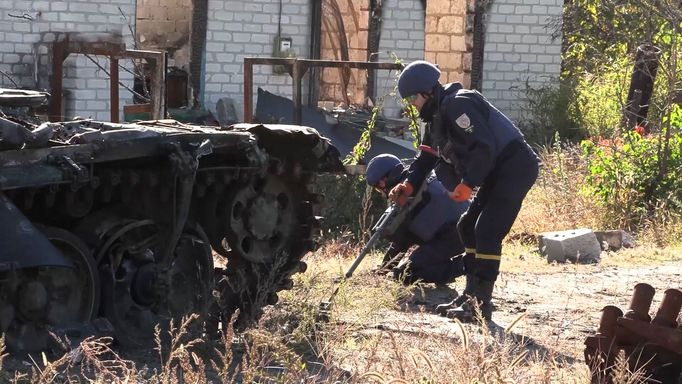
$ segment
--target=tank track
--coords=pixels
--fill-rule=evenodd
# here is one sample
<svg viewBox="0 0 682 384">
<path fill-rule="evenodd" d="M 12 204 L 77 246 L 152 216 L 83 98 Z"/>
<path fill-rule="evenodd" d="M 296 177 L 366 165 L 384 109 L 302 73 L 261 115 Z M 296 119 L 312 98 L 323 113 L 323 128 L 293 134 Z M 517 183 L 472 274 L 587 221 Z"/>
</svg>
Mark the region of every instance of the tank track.
<svg viewBox="0 0 682 384">
<path fill-rule="evenodd" d="M 314 213 L 314 203 L 320 201 L 321 197 L 313 192 L 314 174 L 310 172 L 302 172 L 299 164 L 292 162 L 271 161 L 274 165 L 264 173 L 256 170 L 237 169 L 229 171 L 200 173 L 195 184 L 196 207 L 192 211 L 201 215 L 195 218 L 206 231 L 213 250 L 226 259 L 226 266 L 215 268 L 216 289 L 214 293 L 217 301 L 213 304 L 211 317 L 216 321 L 230 321 L 234 313 L 239 310 L 239 318 L 235 319 L 240 327 L 251 325 L 259 319 L 263 312 L 263 307 L 277 303 L 279 291 L 289 289 L 293 286 L 292 275 L 305 271 L 307 266 L 301 259 L 307 252 L 315 249 L 314 230 L 317 226 L 317 219 Z M 237 200 L 234 195 L 254 184 L 261 182 L 267 182 L 269 178 L 278 178 L 291 198 L 292 230 L 280 240 L 282 245 L 275 245 L 270 249 L 273 257 L 261 261 L 259 256 L 245 255 L 243 250 L 230 249 L 226 244 L 238 242 L 243 237 L 231 232 L 230 228 L 224 225 L 230 221 L 231 212 L 226 194 Z M 254 216 L 261 213 L 254 203 L 251 207 L 252 212 L 243 212 L 244 216 Z M 276 237 L 269 233 L 259 235 L 270 242 Z M 243 230 L 250 236 L 256 231 L 252 228 Z"/>
</svg>

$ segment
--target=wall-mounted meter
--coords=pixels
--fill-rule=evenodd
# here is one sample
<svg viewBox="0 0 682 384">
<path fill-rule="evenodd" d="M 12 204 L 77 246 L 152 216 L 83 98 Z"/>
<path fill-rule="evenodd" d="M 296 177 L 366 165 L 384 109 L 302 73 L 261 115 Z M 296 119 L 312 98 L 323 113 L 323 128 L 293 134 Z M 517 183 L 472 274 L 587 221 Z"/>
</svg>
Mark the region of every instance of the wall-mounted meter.
<svg viewBox="0 0 682 384">
<path fill-rule="evenodd" d="M 273 48 L 273 56 L 276 57 L 288 58 L 292 58 L 297 57 L 295 53 L 292 46 L 292 38 L 288 37 L 284 37 L 277 36 L 275 39 Z M 273 67 L 273 72 L 277 74 L 283 74 L 287 73 L 286 67 L 277 65 Z"/>
<path fill-rule="evenodd" d="M 280 38 L 279 41 L 279 51 L 281 52 L 285 52 L 291 50 L 292 46 L 292 39 L 290 38 Z"/>
</svg>

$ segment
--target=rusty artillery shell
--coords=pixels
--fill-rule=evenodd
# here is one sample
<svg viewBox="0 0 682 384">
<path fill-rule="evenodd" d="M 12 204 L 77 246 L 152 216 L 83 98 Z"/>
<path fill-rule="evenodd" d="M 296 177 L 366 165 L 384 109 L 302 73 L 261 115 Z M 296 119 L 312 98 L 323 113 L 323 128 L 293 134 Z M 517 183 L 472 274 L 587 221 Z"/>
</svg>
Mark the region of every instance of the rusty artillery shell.
<svg viewBox="0 0 682 384">
<path fill-rule="evenodd" d="M 640 283 L 635 285 L 629 309 L 625 314 L 624 317 L 648 322 L 652 321 L 649 312 L 655 290 L 651 285 L 644 283 Z"/>
<path fill-rule="evenodd" d="M 598 329 L 598 335 L 602 336 L 606 338 L 610 338 L 614 337 L 617 323 L 617 318 L 622 317 L 623 313 L 621 309 L 617 307 L 612 305 L 608 305 L 603 308 Z"/>
<path fill-rule="evenodd" d="M 652 319 L 652 324 L 666 327 L 675 328 L 678 326 L 677 321 L 676 321 L 682 307 L 682 290 L 672 288 L 665 291 L 663 299 L 653 320 Z"/>
</svg>

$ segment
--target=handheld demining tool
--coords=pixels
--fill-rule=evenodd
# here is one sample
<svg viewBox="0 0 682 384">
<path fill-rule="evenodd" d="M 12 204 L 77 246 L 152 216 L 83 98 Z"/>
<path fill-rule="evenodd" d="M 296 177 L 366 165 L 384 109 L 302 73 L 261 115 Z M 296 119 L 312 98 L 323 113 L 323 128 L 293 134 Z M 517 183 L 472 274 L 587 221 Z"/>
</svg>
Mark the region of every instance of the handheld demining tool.
<svg viewBox="0 0 682 384">
<path fill-rule="evenodd" d="M 397 231 L 413 209 L 422 199 L 427 182 L 422 182 L 414 196 L 409 198 L 406 205 L 402 207 L 395 203 L 391 204 L 382 215 L 372 229 L 372 235 L 346 272 L 340 279 L 334 290 L 327 300 L 320 302 L 318 313 L 318 320 L 323 321 L 328 321 L 331 313 L 332 305 L 334 299 L 343 284 L 351 278 L 354 272 L 366 256 L 376 244 L 380 238 L 390 236 Z"/>
</svg>

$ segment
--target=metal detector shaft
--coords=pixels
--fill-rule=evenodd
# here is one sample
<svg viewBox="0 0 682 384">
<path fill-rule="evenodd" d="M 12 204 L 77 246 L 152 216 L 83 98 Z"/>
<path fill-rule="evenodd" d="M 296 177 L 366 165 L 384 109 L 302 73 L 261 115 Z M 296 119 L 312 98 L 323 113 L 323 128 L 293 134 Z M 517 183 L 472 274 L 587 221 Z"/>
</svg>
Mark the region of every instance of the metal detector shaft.
<svg viewBox="0 0 682 384">
<path fill-rule="evenodd" d="M 381 237 L 384 229 L 393 219 L 397 214 L 399 210 L 397 205 L 393 204 L 389 213 L 381 217 L 379 221 L 376 225 L 374 234 L 370 238 L 352 264 L 347 271 L 344 276 L 347 279 L 351 277 L 356 269 L 375 244 Z"/>
</svg>

